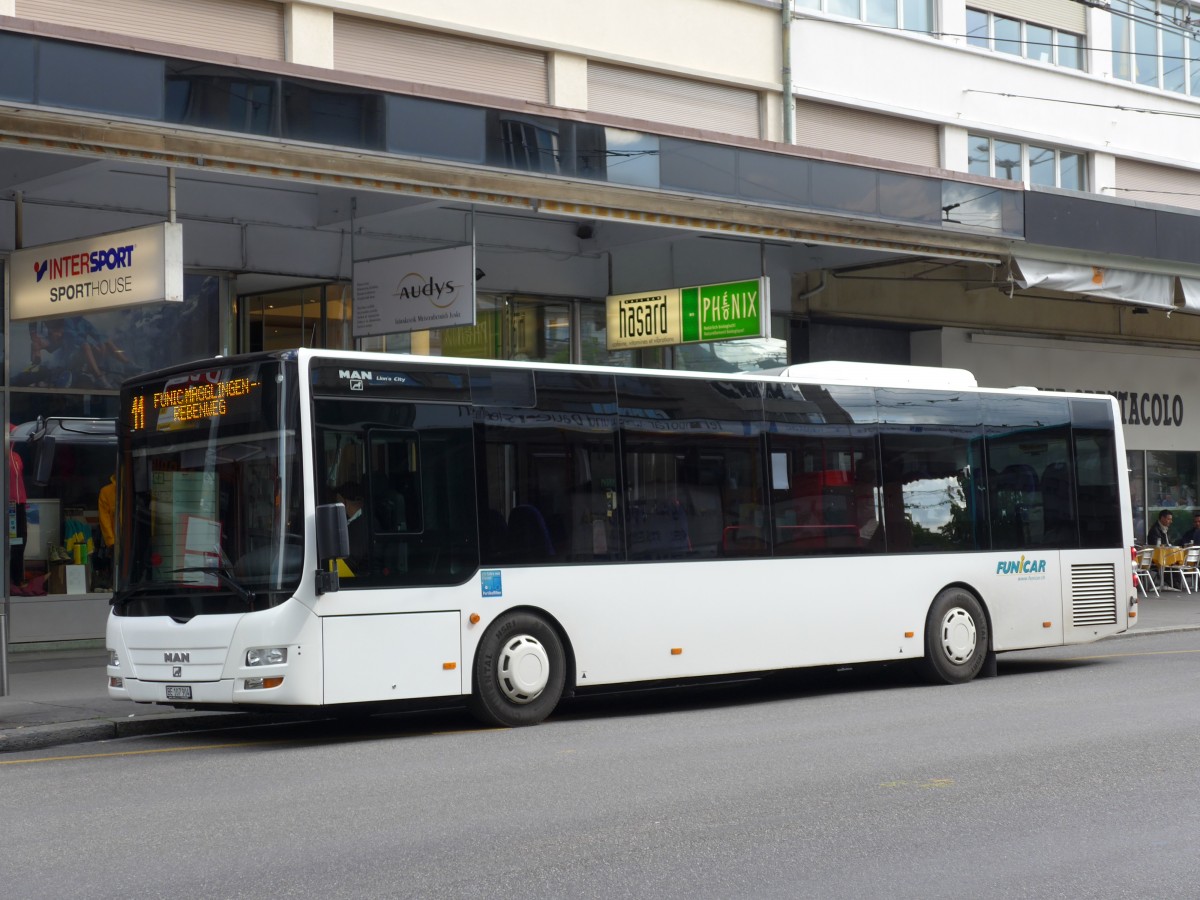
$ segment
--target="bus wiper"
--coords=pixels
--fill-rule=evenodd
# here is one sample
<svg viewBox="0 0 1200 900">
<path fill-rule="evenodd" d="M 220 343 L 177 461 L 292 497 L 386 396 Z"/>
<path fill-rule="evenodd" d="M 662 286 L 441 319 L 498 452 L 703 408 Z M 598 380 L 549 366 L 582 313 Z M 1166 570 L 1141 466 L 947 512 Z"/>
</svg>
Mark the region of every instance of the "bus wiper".
<svg viewBox="0 0 1200 900">
<path fill-rule="evenodd" d="M 109 601 L 111 606 L 118 608 L 123 606 L 136 595 L 154 590 L 161 590 L 170 586 L 170 582 L 143 581 L 115 593 Z"/>
<path fill-rule="evenodd" d="M 233 578 L 224 566 L 202 567 L 186 567 L 170 570 L 167 574 L 190 573 L 202 573 L 214 576 L 221 584 L 229 589 L 252 609 L 256 598 L 255 593 L 247 589 Z"/>
<path fill-rule="evenodd" d="M 253 609 L 256 597 L 255 593 L 247 589 L 233 579 L 224 567 L 185 567 L 167 571 L 163 574 L 172 575 L 180 573 L 202 573 L 211 575 Z M 173 586 L 195 586 L 195 582 L 165 581 L 143 581 L 114 594 L 109 602 L 115 609 L 123 606 L 136 595 L 156 590 L 163 590 Z"/>
</svg>

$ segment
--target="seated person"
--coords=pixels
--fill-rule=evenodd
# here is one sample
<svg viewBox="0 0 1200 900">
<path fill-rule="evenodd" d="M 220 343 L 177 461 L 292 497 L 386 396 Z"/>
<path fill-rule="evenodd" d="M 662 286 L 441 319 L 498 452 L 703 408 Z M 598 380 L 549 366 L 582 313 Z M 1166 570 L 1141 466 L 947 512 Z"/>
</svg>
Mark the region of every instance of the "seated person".
<svg viewBox="0 0 1200 900">
<path fill-rule="evenodd" d="M 1179 539 L 1181 544 L 1187 545 L 1200 543 L 1200 511 L 1193 513 L 1193 526 L 1182 534 Z"/>
<path fill-rule="evenodd" d="M 369 533 L 368 524 L 363 509 L 363 493 L 361 485 L 355 482 L 346 482 L 336 489 L 337 500 L 345 505 L 347 516 L 347 528 L 349 540 L 349 554 L 344 560 L 353 576 L 360 576 L 366 573 L 368 566 Z"/>
<path fill-rule="evenodd" d="M 1156 521 L 1150 528 L 1147 534 L 1146 543 L 1152 546 L 1170 546 L 1172 543 L 1169 532 L 1173 519 L 1173 514 L 1165 509 L 1160 512 Z"/>
</svg>

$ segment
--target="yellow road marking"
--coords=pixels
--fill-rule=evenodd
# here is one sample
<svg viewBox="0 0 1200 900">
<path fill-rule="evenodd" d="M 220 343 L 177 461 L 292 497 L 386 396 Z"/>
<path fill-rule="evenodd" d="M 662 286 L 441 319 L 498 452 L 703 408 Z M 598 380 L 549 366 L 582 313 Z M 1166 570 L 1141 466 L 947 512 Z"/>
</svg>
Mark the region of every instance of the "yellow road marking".
<svg viewBox="0 0 1200 900">
<path fill-rule="evenodd" d="M 221 749 L 289 743 L 304 743 L 308 741 L 293 739 L 249 741 L 179 747 L 172 747 L 60 756 L 29 759 L 5 760 L 0 759 L 0 765 L 15 765 L 32 763 L 73 761 L 91 759 L 97 759 Z M 432 736 L 446 736 L 487 733 L 506 730 L 501 728 L 481 728 L 450 731 L 415 732 L 408 736 L 415 737 L 423 735 Z M 374 736 L 363 736 L 360 740 L 373 740 Z"/>
<path fill-rule="evenodd" d="M 220 744 L 138 750 L 121 751 L 28 759 L 14 760 L 0 760 L 0 765 L 14 765 L 30 763 L 68 761 L 88 759 L 96 759 L 205 750 L 223 749 L 277 743 L 284 743 L 284 741 L 247 741 Z"/>
</svg>

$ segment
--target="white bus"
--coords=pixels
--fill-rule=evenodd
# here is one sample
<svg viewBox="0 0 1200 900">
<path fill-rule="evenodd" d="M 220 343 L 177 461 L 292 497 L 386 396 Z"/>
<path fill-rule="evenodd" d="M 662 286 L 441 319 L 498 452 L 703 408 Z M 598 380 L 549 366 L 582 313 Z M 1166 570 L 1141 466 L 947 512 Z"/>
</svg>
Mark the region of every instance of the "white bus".
<svg viewBox="0 0 1200 900">
<path fill-rule="evenodd" d="M 1114 399 L 1107 396 L 979 389 L 966 371 L 822 364 L 757 375 L 688 373 L 302 350 L 228 358 L 153 373 L 125 383 L 119 424 L 120 494 L 117 583 L 107 631 L 109 696 L 191 708 L 304 707 L 458 698 L 486 722 L 514 727 L 543 721 L 564 695 L 605 686 L 660 683 L 806 667 L 912 660 L 934 682 L 959 683 L 993 671 L 997 652 L 1087 642 L 1127 630 L 1136 616 L 1124 443 Z"/>
</svg>

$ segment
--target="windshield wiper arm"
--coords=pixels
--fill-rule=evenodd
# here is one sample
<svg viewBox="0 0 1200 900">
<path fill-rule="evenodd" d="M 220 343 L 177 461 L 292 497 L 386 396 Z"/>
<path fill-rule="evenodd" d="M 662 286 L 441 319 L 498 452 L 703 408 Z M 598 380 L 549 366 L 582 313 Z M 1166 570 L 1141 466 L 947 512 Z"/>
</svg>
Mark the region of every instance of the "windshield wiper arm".
<svg viewBox="0 0 1200 900">
<path fill-rule="evenodd" d="M 124 605 L 136 595 L 154 590 L 160 590 L 170 586 L 171 582 L 161 582 L 143 581 L 115 593 L 109 601 L 110 605 L 114 607 L 120 607 Z"/>
<path fill-rule="evenodd" d="M 202 567 L 184 567 L 171 570 L 166 574 L 191 573 L 202 573 L 214 576 L 219 582 L 234 593 L 249 606 L 253 608 L 256 597 L 254 592 L 244 587 L 231 576 L 225 567 Z"/>
</svg>

